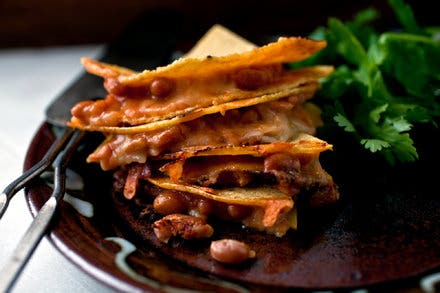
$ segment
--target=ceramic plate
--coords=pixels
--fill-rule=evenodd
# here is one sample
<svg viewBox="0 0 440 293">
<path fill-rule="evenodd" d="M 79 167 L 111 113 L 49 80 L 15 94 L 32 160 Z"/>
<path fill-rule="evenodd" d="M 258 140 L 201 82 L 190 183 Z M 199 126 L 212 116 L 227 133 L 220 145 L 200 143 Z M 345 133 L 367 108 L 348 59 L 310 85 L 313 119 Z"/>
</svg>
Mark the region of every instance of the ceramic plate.
<svg viewBox="0 0 440 293">
<path fill-rule="evenodd" d="M 300 217 L 302 229 L 288 234 L 282 238 L 267 236 L 219 222 L 214 223 L 216 232 L 214 238 L 230 237 L 242 240 L 249 244 L 257 253 L 256 259 L 238 266 L 226 266 L 215 262 L 209 256 L 209 242 L 174 241 L 167 245 L 153 240 L 151 229 L 138 209 L 112 193 L 111 174 L 101 171 L 96 164 L 86 164 L 85 158 L 99 142 L 101 137 L 91 133 L 85 137 L 69 167 L 68 173 L 67 192 L 51 228 L 48 237 L 57 249 L 87 273 L 117 290 L 128 291 L 139 289 L 146 291 L 187 289 L 225 292 L 280 291 L 293 288 L 316 290 L 333 290 L 347 288 L 366 288 L 379 289 L 419 287 L 419 281 L 440 268 L 440 202 L 436 186 L 437 176 L 429 167 L 438 166 L 439 158 L 430 140 L 432 130 L 421 129 L 418 141 L 422 142 L 419 163 L 395 167 L 388 167 L 380 162 L 350 152 L 351 146 L 340 144 L 340 148 L 323 156 L 322 161 L 325 168 L 333 175 L 341 190 L 342 200 L 338 205 L 327 209 L 306 212 Z M 35 135 L 26 156 L 25 169 L 29 168 L 42 157 L 54 139 L 56 132 L 45 122 Z M 27 200 L 33 216 L 51 193 L 51 174 L 49 170 L 26 190 Z"/>
</svg>

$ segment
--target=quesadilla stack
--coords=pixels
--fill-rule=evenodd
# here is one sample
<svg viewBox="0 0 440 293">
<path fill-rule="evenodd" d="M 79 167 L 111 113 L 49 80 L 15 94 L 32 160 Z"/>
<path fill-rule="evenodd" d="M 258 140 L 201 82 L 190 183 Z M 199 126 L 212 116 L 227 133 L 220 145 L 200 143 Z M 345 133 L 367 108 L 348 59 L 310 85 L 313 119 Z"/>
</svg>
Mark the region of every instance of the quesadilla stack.
<svg viewBox="0 0 440 293">
<path fill-rule="evenodd" d="M 114 188 L 129 200 L 140 198 L 149 203 L 160 218 L 151 225 L 159 241 L 166 242 L 172 237 L 179 236 L 185 239 L 209 238 L 214 232 L 209 219 L 218 218 L 281 237 L 290 229 L 296 229 L 296 202 L 301 195 L 311 207 L 335 202 L 339 196 L 337 187 L 331 176 L 324 171 L 319 162 L 319 154 L 333 147 L 326 142 L 314 137 L 316 128 L 320 124 L 319 110 L 308 102 L 319 87 L 319 79 L 328 76 L 334 69 L 330 66 L 316 66 L 292 70 L 286 67 L 286 63 L 301 61 L 323 48 L 326 42 L 290 37 L 280 39 L 276 42 L 238 54 L 197 58 L 182 58 L 167 66 L 141 72 L 84 58 L 82 62 L 88 72 L 102 77 L 108 94 L 103 100 L 81 102 L 73 108 L 70 126 L 86 130 L 103 132 L 105 139 L 88 158 L 88 162 L 99 163 L 103 170 L 113 170 L 116 183 Z"/>
</svg>

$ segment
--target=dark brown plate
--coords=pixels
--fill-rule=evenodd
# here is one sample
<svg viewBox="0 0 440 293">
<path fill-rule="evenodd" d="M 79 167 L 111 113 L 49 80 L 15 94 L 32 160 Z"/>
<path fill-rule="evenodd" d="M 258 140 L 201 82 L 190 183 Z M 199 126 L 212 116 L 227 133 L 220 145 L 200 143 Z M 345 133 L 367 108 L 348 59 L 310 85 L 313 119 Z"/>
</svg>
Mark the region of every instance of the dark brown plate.
<svg viewBox="0 0 440 293">
<path fill-rule="evenodd" d="M 425 135 L 418 140 L 428 147 L 422 149 L 420 163 L 396 167 L 388 167 L 380 161 L 360 158 L 342 146 L 323 158 L 323 164 L 334 176 L 341 189 L 343 197 L 339 205 L 326 209 L 304 213 L 302 220 L 303 229 L 281 238 L 264 235 L 221 223 L 215 223 L 215 238 L 230 237 L 245 241 L 257 252 L 256 260 L 237 266 L 224 266 L 210 259 L 208 252 L 209 242 L 176 241 L 166 246 L 156 241 L 149 227 L 136 209 L 117 197 L 112 196 L 110 174 L 101 171 L 95 164 L 85 164 L 85 157 L 96 145 L 100 138 L 90 134 L 85 139 L 69 168 L 81 176 L 84 182 L 83 188 L 69 190 L 69 195 L 94 205 L 94 217 L 84 217 L 67 202 L 62 202 L 49 236 L 50 241 L 74 263 L 94 277 L 118 290 L 132 290 L 136 288 L 149 291 L 168 286 L 217 291 L 258 291 L 270 288 L 274 291 L 290 288 L 313 289 L 335 289 L 367 287 L 380 288 L 418 286 L 419 278 L 440 268 L 440 203 L 436 187 L 436 175 L 427 167 L 438 166 L 439 159 Z M 37 163 L 55 137 L 48 124 L 43 124 L 33 139 L 26 156 L 25 169 Z M 46 180 L 39 180 L 27 189 L 26 195 L 31 210 L 34 215 L 50 194 L 51 190 Z M 132 252 L 128 251 L 126 259 L 129 269 L 116 265 L 115 258 L 122 248 L 116 243 L 127 240 L 138 248 Z M 114 241 L 108 237 L 119 237 Z"/>
</svg>

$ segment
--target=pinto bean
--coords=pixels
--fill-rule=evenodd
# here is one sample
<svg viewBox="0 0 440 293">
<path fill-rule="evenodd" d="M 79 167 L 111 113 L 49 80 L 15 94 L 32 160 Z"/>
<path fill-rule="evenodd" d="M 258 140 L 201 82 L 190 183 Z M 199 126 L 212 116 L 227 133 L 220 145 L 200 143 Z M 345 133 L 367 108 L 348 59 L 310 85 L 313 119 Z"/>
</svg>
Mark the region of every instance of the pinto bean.
<svg viewBox="0 0 440 293">
<path fill-rule="evenodd" d="M 238 88 L 245 90 L 254 90 L 270 82 L 272 78 L 271 72 L 262 69 L 258 69 L 246 68 L 248 69 L 243 69 L 234 74 L 233 78 Z"/>
<path fill-rule="evenodd" d="M 211 201 L 210 200 L 201 198 L 200 200 L 199 198 L 197 205 L 197 209 L 200 215 L 205 217 L 212 213 L 213 209 L 213 205 Z"/>
<path fill-rule="evenodd" d="M 185 199 L 188 206 L 188 214 L 194 216 L 206 219 L 209 215 L 213 212 L 214 208 L 213 202 L 209 199 L 203 198 L 204 197 L 195 196 L 190 194 L 186 194 Z"/>
<path fill-rule="evenodd" d="M 154 199 L 153 203 L 153 207 L 155 211 L 162 215 L 167 215 L 176 213 L 180 213 L 184 212 L 187 208 L 185 200 L 176 192 L 170 190 L 166 190 L 161 193 Z"/>
<path fill-rule="evenodd" d="M 242 219 L 248 216 L 252 212 L 251 208 L 246 206 L 240 205 L 228 205 L 227 210 L 229 215 L 234 219 Z"/>
<path fill-rule="evenodd" d="M 172 236 L 179 236 L 185 239 L 194 239 L 207 238 L 211 237 L 214 231 L 212 227 L 203 219 L 187 215 L 179 214 L 170 214 L 159 220 L 153 223 L 153 229 L 156 236 L 161 242 L 167 243 Z"/>
<path fill-rule="evenodd" d="M 174 86 L 173 82 L 169 79 L 165 78 L 158 78 L 154 80 L 153 81 L 150 86 L 150 91 L 154 99 L 155 98 L 163 98 L 169 95 L 172 91 Z"/>
<path fill-rule="evenodd" d="M 232 239 L 222 239 L 215 241 L 211 242 L 210 249 L 210 253 L 213 258 L 218 261 L 223 263 L 232 264 L 239 263 L 244 261 L 250 258 L 255 258 L 255 251 L 251 250 L 248 245 L 242 242 Z"/>
<path fill-rule="evenodd" d="M 143 85 L 139 86 L 127 86 L 123 85 L 119 82 L 117 78 L 106 78 L 104 82 L 104 87 L 110 94 L 121 97 L 144 97 L 149 94 L 149 90 L 148 86 Z"/>
</svg>

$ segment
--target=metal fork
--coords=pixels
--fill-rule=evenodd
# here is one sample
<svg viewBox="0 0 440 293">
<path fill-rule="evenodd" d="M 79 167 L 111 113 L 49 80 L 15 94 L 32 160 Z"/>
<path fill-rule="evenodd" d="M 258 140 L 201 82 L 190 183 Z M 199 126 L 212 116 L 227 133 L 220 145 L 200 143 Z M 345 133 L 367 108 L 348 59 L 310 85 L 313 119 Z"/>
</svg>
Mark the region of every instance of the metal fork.
<svg viewBox="0 0 440 293">
<path fill-rule="evenodd" d="M 12 287 L 40 241 L 45 233 L 57 209 L 59 201 L 62 199 L 65 192 L 66 170 L 68 162 L 75 151 L 80 141 L 84 135 L 84 132 L 67 128 L 63 136 L 57 139 L 40 162 L 35 165 L 7 186 L 1 195 L 0 202 L 0 217 L 5 211 L 10 200 L 16 192 L 22 188 L 30 181 L 35 178 L 48 168 L 54 163 L 54 185 L 52 194 L 39 211 L 18 244 L 9 260 L 0 272 L 0 292 L 8 292 Z"/>
<path fill-rule="evenodd" d="M 38 176 L 43 172 L 49 167 L 51 166 L 54 161 L 73 133 L 73 131 L 71 128 L 67 128 L 64 133 L 64 135 L 60 136 L 49 149 L 43 158 L 36 164 L 25 172 L 23 174 L 8 185 L 0 196 L 0 219 L 1 219 L 8 206 L 9 202 L 14 195 L 33 179 Z"/>
<path fill-rule="evenodd" d="M 12 256 L 0 272 L 0 293 L 11 289 L 21 271 L 44 234 L 57 208 L 57 204 L 64 194 L 65 184 L 65 171 L 67 163 L 83 135 L 80 131 L 67 128 L 66 124 L 71 118 L 70 109 L 79 102 L 90 97 L 103 97 L 107 94 L 102 85 L 101 78 L 89 74 L 83 73 L 53 101 L 46 110 L 46 121 L 53 125 L 65 127 L 66 131 L 53 145 L 41 161 L 7 186 L 0 196 L 0 219 L 14 194 L 52 165 L 55 160 L 55 173 L 53 193 L 49 199 L 40 210 L 18 245 L 14 251 Z M 127 28 L 115 42 L 106 46 L 101 59 L 102 61 L 140 70 L 147 68 L 154 68 L 168 63 L 176 44 L 177 36 L 180 31 L 180 26 L 176 25 L 181 17 L 173 12 L 165 11 L 153 11 L 144 15 Z M 163 19 L 169 19 L 173 18 L 176 22 L 163 22 Z"/>
</svg>

